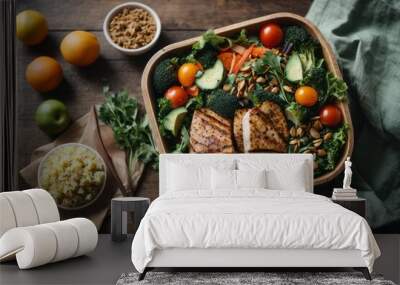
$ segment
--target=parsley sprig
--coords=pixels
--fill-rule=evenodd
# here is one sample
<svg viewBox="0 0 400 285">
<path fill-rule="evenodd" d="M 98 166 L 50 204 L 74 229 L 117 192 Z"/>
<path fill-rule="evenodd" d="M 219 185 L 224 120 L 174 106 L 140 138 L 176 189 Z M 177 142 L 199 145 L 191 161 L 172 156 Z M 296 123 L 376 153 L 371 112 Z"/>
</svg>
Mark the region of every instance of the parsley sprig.
<svg viewBox="0 0 400 285">
<path fill-rule="evenodd" d="M 99 112 L 99 117 L 103 122 L 111 127 L 114 133 L 114 137 L 118 145 L 127 152 L 127 161 L 129 173 L 133 173 L 134 170 L 137 169 L 139 160 L 140 161 L 145 164 L 149 164 L 156 170 L 158 166 L 158 153 L 155 148 L 154 142 L 151 133 L 148 122 L 147 117 L 140 114 L 139 108 L 139 104 L 136 98 L 129 96 L 128 92 L 124 90 L 116 93 L 110 91 L 109 87 L 104 87 L 103 92 L 106 101 L 101 106 Z"/>
</svg>

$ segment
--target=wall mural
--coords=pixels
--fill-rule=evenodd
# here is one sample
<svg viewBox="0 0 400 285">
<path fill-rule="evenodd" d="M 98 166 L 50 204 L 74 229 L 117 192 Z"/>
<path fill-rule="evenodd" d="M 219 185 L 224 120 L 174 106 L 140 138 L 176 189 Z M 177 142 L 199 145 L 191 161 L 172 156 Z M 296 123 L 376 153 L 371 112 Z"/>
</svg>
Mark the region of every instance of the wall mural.
<svg viewBox="0 0 400 285">
<path fill-rule="evenodd" d="M 339 15 L 325 15 L 325 11 L 341 9 L 337 3 L 329 3 L 332 7 L 326 10 L 314 4 L 307 17 L 322 31 L 299 20 L 289 24 L 267 24 L 254 34 L 256 24 L 225 30 L 224 36 L 210 30 L 202 34 L 199 41 L 179 44 L 152 57 L 148 53 L 139 67 L 145 70 L 128 81 L 122 65 L 128 64 L 112 53 L 100 56 L 103 49 L 134 49 L 147 46 L 159 37 L 159 20 L 146 10 L 126 12 L 136 16 L 137 11 L 145 19 L 146 37 L 138 35 L 135 42 L 126 43 L 118 30 L 120 26 L 109 24 L 104 36 L 94 32 L 80 31 L 55 32 L 63 28 L 53 25 L 42 12 L 17 7 L 17 60 L 25 71 L 25 78 L 17 73 L 17 88 L 19 93 L 31 93 L 33 103 L 21 105 L 17 111 L 19 140 L 32 137 L 30 148 L 18 147 L 19 155 L 20 188 L 39 186 L 49 191 L 56 201 L 63 216 L 86 215 L 100 228 L 107 216 L 110 199 L 114 196 L 134 196 L 141 193 L 154 199 L 157 194 L 157 180 L 158 152 L 193 153 L 221 152 L 226 153 L 257 152 L 308 153 L 314 156 L 314 181 L 317 193 L 331 196 L 333 187 L 342 187 L 342 171 L 347 164 L 346 186 L 349 186 L 350 161 L 345 160 L 351 155 L 352 186 L 358 190 L 358 195 L 367 199 L 369 224 L 378 232 L 400 232 L 400 180 L 396 179 L 400 168 L 399 97 L 393 96 L 399 89 L 398 80 L 384 79 L 382 75 L 398 74 L 391 53 L 395 45 L 381 39 L 382 31 L 395 33 L 395 23 L 387 21 L 369 24 L 374 6 L 359 12 L 360 1 L 348 1 L 348 10 Z M 368 34 L 347 19 L 369 22 Z M 377 44 L 386 60 L 378 61 L 372 51 Z M 121 13 L 105 20 L 114 23 L 127 21 Z M 378 8 L 385 15 L 400 14 L 387 6 Z M 153 181 L 144 181 L 146 165 Z M 333 44 L 335 52 L 325 43 L 324 36 Z M 134 65 L 127 68 L 129 74 L 138 67 Z M 74 82 L 79 77 L 85 78 L 79 85 Z M 334 58 L 343 70 L 344 80 Z M 142 91 L 138 86 L 142 75 Z"/>
</svg>

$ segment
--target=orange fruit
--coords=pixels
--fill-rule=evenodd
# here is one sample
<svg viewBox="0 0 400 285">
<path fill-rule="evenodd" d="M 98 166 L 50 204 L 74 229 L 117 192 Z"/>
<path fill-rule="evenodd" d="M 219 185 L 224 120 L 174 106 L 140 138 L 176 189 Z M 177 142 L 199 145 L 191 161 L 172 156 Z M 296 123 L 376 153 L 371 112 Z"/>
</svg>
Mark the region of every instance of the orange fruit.
<svg viewBox="0 0 400 285">
<path fill-rule="evenodd" d="M 55 89 L 61 82 L 63 78 L 63 72 L 61 67 L 59 63 L 54 59 L 46 56 L 42 56 L 35 59 L 27 66 L 25 74 L 27 82 L 32 86 L 32 88 L 39 92 L 47 92 Z"/>
<path fill-rule="evenodd" d="M 47 22 L 44 16 L 40 12 L 33 10 L 26 10 L 19 13 L 16 18 L 16 34 L 17 38 L 23 42 L 28 45 L 34 45 L 38 44 L 43 41 L 46 37 L 48 33 L 48 27 Z"/>
<path fill-rule="evenodd" d="M 60 48 L 62 54 L 65 60 L 70 63 L 74 65 L 81 66 L 86 66 L 92 64 L 96 60 L 99 55 L 100 51 L 100 46 L 96 37 L 93 33 L 88 32 L 84 31 L 73 31 L 64 37 L 61 43 Z"/>
</svg>

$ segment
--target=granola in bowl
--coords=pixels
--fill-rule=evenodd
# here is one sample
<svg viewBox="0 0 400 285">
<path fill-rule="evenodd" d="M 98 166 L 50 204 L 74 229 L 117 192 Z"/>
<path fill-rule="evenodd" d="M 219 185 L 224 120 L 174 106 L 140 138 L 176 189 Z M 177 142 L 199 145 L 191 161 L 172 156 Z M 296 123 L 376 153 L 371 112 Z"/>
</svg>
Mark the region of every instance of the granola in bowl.
<svg viewBox="0 0 400 285">
<path fill-rule="evenodd" d="M 159 18 L 153 9 L 143 4 L 135 2 L 127 2 L 116 7 L 110 11 L 106 17 L 103 28 L 104 33 L 107 40 L 113 47 L 129 55 L 136 55 L 141 54 L 149 50 L 159 38 L 161 31 L 161 23 Z"/>
</svg>

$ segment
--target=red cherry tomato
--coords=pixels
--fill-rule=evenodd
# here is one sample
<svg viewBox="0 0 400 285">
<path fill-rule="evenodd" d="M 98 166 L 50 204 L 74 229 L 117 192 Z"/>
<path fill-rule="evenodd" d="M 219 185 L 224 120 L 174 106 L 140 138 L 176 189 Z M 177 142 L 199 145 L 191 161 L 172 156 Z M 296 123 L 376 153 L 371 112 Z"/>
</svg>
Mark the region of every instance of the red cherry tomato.
<svg viewBox="0 0 400 285">
<path fill-rule="evenodd" d="M 185 89 L 188 94 L 193 97 L 194 97 L 198 96 L 200 91 L 198 87 L 195 85 L 192 86 L 187 88 L 185 88 Z"/>
<path fill-rule="evenodd" d="M 283 36 L 283 32 L 279 25 L 272 23 L 268 23 L 270 24 L 263 25 L 260 29 L 259 33 L 259 37 L 263 45 L 268 48 L 272 48 L 277 46 L 282 42 Z"/>
<path fill-rule="evenodd" d="M 325 105 L 320 111 L 320 120 L 323 125 L 330 127 L 336 127 L 342 120 L 342 114 L 340 110 L 337 106 L 333 105 Z"/>
<path fill-rule="evenodd" d="M 182 106 L 186 104 L 188 100 L 188 95 L 187 93 L 182 87 L 178 86 L 172 86 L 167 90 L 165 94 L 165 98 L 166 98 L 170 101 L 171 105 L 172 108 L 176 108 Z"/>
</svg>

